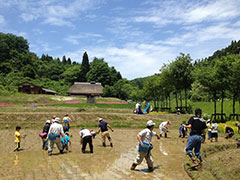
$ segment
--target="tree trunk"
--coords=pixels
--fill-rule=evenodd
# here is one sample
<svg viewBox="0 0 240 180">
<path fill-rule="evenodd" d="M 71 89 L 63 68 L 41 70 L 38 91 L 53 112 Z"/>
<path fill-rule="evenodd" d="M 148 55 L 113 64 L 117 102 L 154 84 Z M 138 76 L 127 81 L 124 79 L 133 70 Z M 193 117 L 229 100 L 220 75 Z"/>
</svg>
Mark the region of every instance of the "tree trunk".
<svg viewBox="0 0 240 180">
<path fill-rule="evenodd" d="M 178 94 L 176 90 L 176 107 L 178 107 Z M 240 98 L 239 101 L 240 103 Z"/>
<path fill-rule="evenodd" d="M 180 106 L 183 107 L 182 104 L 182 92 L 180 90 Z"/>
<path fill-rule="evenodd" d="M 215 117 L 214 115 L 214 120 L 216 120 L 216 94 L 215 92 L 213 98 L 214 96 L 214 111 Z"/>
<path fill-rule="evenodd" d="M 185 106 L 187 109 L 187 89 L 185 89 Z"/>
<path fill-rule="evenodd" d="M 220 96 L 222 96 L 221 109 L 221 121 L 223 121 L 223 110 L 224 96 L 224 91 L 222 91 L 222 95 Z"/>
<path fill-rule="evenodd" d="M 236 93 L 234 93 L 233 96 L 233 107 L 232 105 L 233 111 L 233 117 L 235 114 L 235 105 L 236 97 Z"/>
</svg>

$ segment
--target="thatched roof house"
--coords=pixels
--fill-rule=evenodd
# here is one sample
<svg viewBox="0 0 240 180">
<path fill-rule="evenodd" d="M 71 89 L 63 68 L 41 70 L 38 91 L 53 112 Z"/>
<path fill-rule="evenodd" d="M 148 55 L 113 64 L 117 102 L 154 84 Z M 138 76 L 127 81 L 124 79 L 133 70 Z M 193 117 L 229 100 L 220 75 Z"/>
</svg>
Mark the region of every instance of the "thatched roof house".
<svg viewBox="0 0 240 180">
<path fill-rule="evenodd" d="M 19 84 L 18 88 L 18 92 L 30 94 L 50 94 L 54 95 L 58 93 L 57 92 L 52 90 L 40 87 L 28 82 L 24 82 L 20 84 Z"/>
<path fill-rule="evenodd" d="M 75 82 L 70 88 L 67 92 L 68 95 L 73 95 L 86 96 L 87 98 L 87 102 L 90 103 L 96 103 L 95 96 L 102 96 L 103 94 L 103 85 L 102 87 L 101 83 L 90 82 Z"/>
</svg>

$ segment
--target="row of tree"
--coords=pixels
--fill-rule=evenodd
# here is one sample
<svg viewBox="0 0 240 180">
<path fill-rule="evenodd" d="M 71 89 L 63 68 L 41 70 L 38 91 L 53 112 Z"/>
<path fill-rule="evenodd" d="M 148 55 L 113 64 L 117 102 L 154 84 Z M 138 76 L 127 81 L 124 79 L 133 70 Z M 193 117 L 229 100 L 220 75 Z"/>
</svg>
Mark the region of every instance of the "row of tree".
<svg viewBox="0 0 240 180">
<path fill-rule="evenodd" d="M 92 81 L 101 82 L 103 86 L 107 85 L 112 87 L 118 80 L 122 79 L 121 74 L 113 67 L 109 67 L 108 63 L 102 59 L 94 58 L 90 64 L 88 57 L 87 52 L 84 53 L 82 59 L 82 64 L 77 63 L 77 62 L 63 56 L 62 60 L 44 54 L 39 58 L 36 54 L 29 51 L 29 45 L 27 41 L 23 37 L 19 37 L 12 34 L 8 34 L 0 33 L 0 79 L 1 77 L 0 86 L 0 94 L 7 94 L 10 92 L 16 92 L 18 88 L 18 84 L 24 81 L 30 82 L 43 87 L 55 90 L 60 94 L 65 94 L 68 88 L 76 81 L 81 82 L 88 82 Z"/>
</svg>

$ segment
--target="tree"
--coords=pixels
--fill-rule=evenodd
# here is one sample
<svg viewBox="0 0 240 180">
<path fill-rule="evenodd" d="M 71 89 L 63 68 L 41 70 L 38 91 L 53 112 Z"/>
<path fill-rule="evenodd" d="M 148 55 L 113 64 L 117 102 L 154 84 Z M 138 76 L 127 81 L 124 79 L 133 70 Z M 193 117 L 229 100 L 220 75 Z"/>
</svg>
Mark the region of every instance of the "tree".
<svg viewBox="0 0 240 180">
<path fill-rule="evenodd" d="M 176 99 L 176 103 L 178 107 L 178 100 L 177 98 L 179 92 L 180 96 L 180 105 L 182 108 L 182 99 L 181 90 L 184 90 L 185 94 L 185 105 L 187 108 L 187 90 L 190 89 L 191 85 L 193 81 L 192 74 L 191 75 L 192 70 L 192 66 L 191 62 L 192 60 L 189 54 L 185 55 L 184 53 L 180 53 L 180 56 L 177 57 L 176 60 L 171 63 L 169 67 L 171 77 L 173 80 L 173 86 L 175 87 Z"/>
<path fill-rule="evenodd" d="M 65 55 L 62 57 L 62 62 L 63 64 L 67 64 L 67 61 Z"/>
<path fill-rule="evenodd" d="M 72 84 L 78 80 L 78 76 L 80 72 L 81 66 L 82 65 L 76 65 L 72 66 L 66 69 L 61 75 L 61 76 L 64 80 L 67 84 L 68 83 Z"/>
<path fill-rule="evenodd" d="M 93 61 L 90 64 L 90 69 L 88 73 L 87 74 L 87 81 L 93 81 L 102 83 L 103 86 L 112 84 L 111 83 L 111 81 L 110 70 L 108 64 L 103 60 L 105 59 L 99 59 L 95 57 Z"/>
<path fill-rule="evenodd" d="M 87 78 L 86 76 L 90 69 L 89 61 L 88 57 L 87 52 L 84 52 L 84 54 L 82 60 L 81 68 L 79 76 L 79 81 L 82 82 L 87 82 Z"/>
</svg>

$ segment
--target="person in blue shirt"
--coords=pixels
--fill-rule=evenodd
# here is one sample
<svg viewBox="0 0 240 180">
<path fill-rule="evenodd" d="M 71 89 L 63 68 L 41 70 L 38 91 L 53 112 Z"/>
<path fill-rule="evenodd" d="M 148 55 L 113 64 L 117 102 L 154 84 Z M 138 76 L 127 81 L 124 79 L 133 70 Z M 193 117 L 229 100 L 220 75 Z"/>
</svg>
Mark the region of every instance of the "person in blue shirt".
<svg viewBox="0 0 240 180">
<path fill-rule="evenodd" d="M 61 140 L 63 148 L 63 151 L 65 148 L 68 152 L 69 149 L 68 146 L 69 148 L 68 144 L 68 142 L 70 146 L 71 144 L 71 142 L 69 137 L 69 133 L 65 133 L 65 141 L 63 137 Z"/>
<path fill-rule="evenodd" d="M 102 139 L 102 144 L 105 148 L 106 147 L 106 143 L 105 141 L 107 137 L 110 143 L 110 146 L 113 147 L 112 139 L 111 138 L 109 133 L 108 128 L 111 129 L 112 133 L 113 131 L 113 130 L 110 125 L 101 118 L 99 118 L 99 124 L 98 135 L 101 131 Z"/>
</svg>

